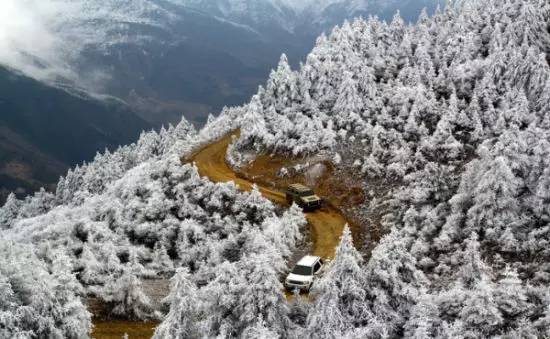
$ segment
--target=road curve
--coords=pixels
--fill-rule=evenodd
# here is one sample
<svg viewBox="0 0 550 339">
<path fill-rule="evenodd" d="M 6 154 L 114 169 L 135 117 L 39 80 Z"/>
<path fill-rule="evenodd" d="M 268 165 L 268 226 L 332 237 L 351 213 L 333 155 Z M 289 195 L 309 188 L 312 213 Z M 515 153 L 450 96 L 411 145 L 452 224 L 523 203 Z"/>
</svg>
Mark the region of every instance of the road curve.
<svg viewBox="0 0 550 339">
<path fill-rule="evenodd" d="M 198 169 L 200 175 L 214 182 L 228 182 L 233 181 L 241 190 L 250 191 L 255 183 L 241 177 L 227 164 L 226 159 L 227 149 L 232 140 L 233 136 L 238 135 L 238 132 L 233 132 L 218 141 L 208 145 L 197 152 L 188 160 L 194 162 Z M 313 245 L 313 254 L 329 260 L 334 257 L 336 246 L 337 248 L 344 227 L 347 222 L 339 210 L 332 206 L 325 204 L 323 208 L 317 211 L 310 213 L 306 213 L 306 217 L 310 226 Z M 256 184 L 262 195 L 277 204 L 288 206 L 284 193 L 278 190 Z"/>
</svg>

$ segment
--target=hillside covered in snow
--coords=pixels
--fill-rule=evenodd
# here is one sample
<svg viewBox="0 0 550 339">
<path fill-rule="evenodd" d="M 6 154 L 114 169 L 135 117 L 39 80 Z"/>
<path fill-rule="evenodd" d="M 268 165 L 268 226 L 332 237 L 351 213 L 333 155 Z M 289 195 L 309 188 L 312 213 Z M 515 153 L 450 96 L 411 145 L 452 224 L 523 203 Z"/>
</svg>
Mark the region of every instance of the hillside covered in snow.
<svg viewBox="0 0 550 339">
<path fill-rule="evenodd" d="M 226 105 L 239 105 L 246 101 L 264 79 L 284 50 L 296 64 L 307 54 L 317 35 L 346 19 L 358 16 L 378 15 L 388 20 L 398 8 L 410 19 L 415 18 L 425 5 L 432 11 L 438 1 L 432 0 L 381 3 L 377 0 L 324 0 L 322 4 L 310 1 L 266 0 L 218 0 L 214 1 L 190 0 L 64 0 L 30 1 L 5 0 L 0 18 L 0 65 L 51 85 L 115 97 L 124 101 L 145 120 L 160 127 L 164 123 L 177 122 L 182 113 L 191 121 L 202 125 L 209 113 L 218 111 Z"/>
<path fill-rule="evenodd" d="M 299 35 L 314 34 L 330 28 L 348 18 L 375 16 L 385 19 L 392 16 L 398 10 L 402 11 L 406 20 L 415 20 L 418 13 L 424 8 L 435 9 L 436 5 L 444 5 L 444 1 L 430 0 L 411 1 L 365 0 L 266 0 L 262 1 L 248 0 L 171 0 L 176 3 L 237 23 L 248 26 L 261 32 L 275 28 Z"/>
<path fill-rule="evenodd" d="M 210 113 L 218 113 L 226 106 L 242 105 L 254 94 L 276 64 L 281 53 L 285 52 L 293 64 L 298 65 L 311 49 L 318 35 L 349 18 L 372 15 L 389 20 L 397 9 L 409 20 L 414 20 L 425 5 L 431 14 L 435 8 L 436 0 L 393 1 L 357 0 L 352 1 L 328 0 L 314 6 L 311 1 L 249 0 L 200 1 L 196 0 L 4 0 L 0 5 L 0 110 L 7 112 L 0 117 L 0 205 L 11 191 L 17 191 L 19 199 L 43 186 L 50 188 L 67 169 L 83 161 L 90 161 L 97 151 L 111 150 L 135 140 L 141 130 L 179 122 L 182 115 L 195 126 L 202 126 Z M 76 146 L 77 152 L 58 142 L 66 129 L 73 131 L 68 147 Z M 41 129 L 35 126 L 45 115 L 54 121 Z M 117 123 L 121 118 L 128 121 L 128 125 Z"/>
<path fill-rule="evenodd" d="M 424 13 L 413 26 L 396 16 L 390 24 L 374 19 L 350 21 L 321 37 L 301 68 L 292 71 L 285 56 L 258 93 L 245 106 L 227 108 L 198 132 L 184 120 L 175 127 L 142 134 L 137 143 L 97 156 L 93 162 L 76 168 L 60 180 L 55 194 L 42 191 L 21 201 L 12 195 L 0 210 L 0 251 L 25 263 L 20 267 L 0 264 L 0 335 L 80 337 L 91 321 L 81 302 L 92 295 L 111 305 L 113 316 L 164 320 L 155 335 L 159 338 L 538 338 L 550 337 L 550 65 L 550 6 L 545 0 L 464 0 L 430 17 Z M 347 211 L 361 226 L 357 235 L 345 229 L 335 256 L 307 299 L 298 296 L 287 302 L 280 279 L 307 232 L 305 216 L 296 206 L 286 210 L 263 198 L 257 190 L 242 193 L 233 183 L 215 184 L 199 176 L 196 166 L 181 160 L 236 129 L 241 129 L 226 158 L 236 168 L 246 166 L 251 153 L 305 158 L 321 152 L 330 156 L 333 167 L 352 174 L 365 193 L 365 202 Z M 143 292 L 142 280 L 172 277 L 172 290 L 163 307 L 155 307 Z M 28 266 L 35 266 L 45 286 L 39 299 L 31 298 L 37 276 L 23 273 Z M 41 314 L 45 325 L 35 328 L 29 314 Z M 372 228 L 380 231 L 380 239 L 370 237 Z"/>
</svg>

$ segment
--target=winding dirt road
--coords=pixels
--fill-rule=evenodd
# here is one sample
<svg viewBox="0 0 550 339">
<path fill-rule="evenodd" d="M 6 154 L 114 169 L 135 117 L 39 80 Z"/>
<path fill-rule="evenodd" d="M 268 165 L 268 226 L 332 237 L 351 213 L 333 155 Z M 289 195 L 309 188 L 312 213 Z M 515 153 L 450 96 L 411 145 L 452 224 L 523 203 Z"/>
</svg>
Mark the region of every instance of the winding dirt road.
<svg viewBox="0 0 550 339">
<path fill-rule="evenodd" d="M 238 132 L 234 132 L 196 152 L 189 160 L 195 163 L 201 176 L 203 176 L 214 182 L 235 182 L 241 190 L 250 191 L 255 183 L 240 177 L 225 161 L 227 149 L 232 140 L 232 137 L 238 135 Z M 337 248 L 344 227 L 347 222 L 339 210 L 325 203 L 323 208 L 311 213 L 305 213 L 310 226 L 313 245 L 313 254 L 329 260 L 334 257 L 336 246 Z M 283 192 L 275 189 L 256 184 L 263 196 L 276 203 L 281 205 L 288 206 Z"/>
<path fill-rule="evenodd" d="M 232 140 L 232 135 L 238 135 L 238 132 L 234 132 L 214 143 L 208 145 L 197 152 L 187 161 L 195 163 L 201 176 L 207 177 L 214 182 L 235 182 L 241 190 L 250 191 L 255 183 L 241 177 L 227 165 L 225 158 L 227 149 Z M 329 204 L 325 204 L 323 208 L 311 213 L 305 213 L 310 227 L 313 244 L 313 254 L 328 259 L 333 258 L 344 227 L 347 222 L 338 209 Z M 151 338 L 154 332 L 155 323 L 148 323 L 124 321 L 94 321 L 95 327 L 91 338 L 100 339 L 109 339 L 120 338 L 127 332 L 131 338 Z M 284 193 L 280 190 L 257 184 L 260 191 L 265 197 L 279 205 L 288 206 Z M 288 299 L 292 299 L 292 294 L 287 291 L 286 295 Z"/>
</svg>

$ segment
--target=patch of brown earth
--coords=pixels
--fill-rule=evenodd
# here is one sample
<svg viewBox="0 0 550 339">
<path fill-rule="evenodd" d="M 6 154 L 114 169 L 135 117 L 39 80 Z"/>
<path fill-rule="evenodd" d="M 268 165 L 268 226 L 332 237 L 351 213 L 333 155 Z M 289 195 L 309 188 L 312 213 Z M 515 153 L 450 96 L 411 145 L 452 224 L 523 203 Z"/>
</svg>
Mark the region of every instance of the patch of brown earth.
<svg viewBox="0 0 550 339">
<path fill-rule="evenodd" d="M 94 339 L 121 339 L 126 333 L 129 339 L 149 339 L 153 336 L 155 329 L 159 324 L 156 322 L 136 322 L 120 320 L 111 320 L 107 321 L 100 321 L 94 322 L 94 327 L 90 336 Z"/>
<path fill-rule="evenodd" d="M 253 161 L 242 168 L 236 170 L 238 177 L 252 181 L 259 185 L 276 189 L 283 190 L 292 183 L 302 183 L 312 188 L 326 203 L 332 210 L 338 210 L 338 214 L 343 214 L 354 236 L 356 246 L 361 246 L 361 229 L 358 222 L 352 216 L 345 213 L 346 210 L 359 206 L 365 202 L 365 196 L 360 183 L 352 173 L 341 169 L 336 169 L 329 160 L 318 158 L 294 159 L 278 155 L 259 155 Z M 311 171 L 316 173 L 312 179 Z M 315 230 L 313 229 L 312 234 L 315 238 Z M 303 168 L 298 170 L 295 168 Z"/>
<path fill-rule="evenodd" d="M 283 167 L 290 168 L 304 163 L 304 159 L 291 159 L 283 157 L 260 155 L 251 163 L 245 167 L 238 170 L 231 168 L 226 161 L 227 148 L 232 141 L 234 136 L 238 136 L 238 130 L 198 151 L 189 160 L 195 163 L 201 176 L 207 177 L 214 182 L 235 182 L 241 190 L 250 191 L 255 184 L 261 193 L 267 198 L 280 205 L 287 206 L 284 191 L 288 184 L 296 182 L 306 183 L 306 178 L 304 172 L 298 172 L 294 175 L 282 176 L 278 175 Z M 355 236 L 360 230 L 358 224 L 348 219 L 341 213 L 340 208 L 346 204 L 364 201 L 359 186 L 355 185 L 346 186 L 349 181 L 344 178 L 333 178 L 333 167 L 326 161 L 318 161 L 327 167 L 312 186 L 315 190 L 326 202 L 320 210 L 305 214 L 310 226 L 311 236 L 313 243 L 313 254 L 329 259 L 333 257 L 345 224 L 349 224 Z M 310 163 L 310 167 L 318 163 Z"/>
<path fill-rule="evenodd" d="M 89 298 L 87 301 L 88 309 L 93 315 L 93 325 L 92 338 L 97 339 L 121 339 L 126 333 L 130 339 L 134 338 L 138 339 L 145 338 L 149 339 L 153 336 L 154 330 L 160 323 L 156 321 L 151 321 L 147 322 L 124 319 L 114 319 L 110 313 L 113 306 L 96 298 Z M 142 287 L 143 291 L 149 298 L 155 309 L 159 308 L 162 301 L 168 294 L 170 281 L 166 279 L 150 279 L 142 281 Z"/>
<path fill-rule="evenodd" d="M 28 165 L 24 163 L 16 161 L 10 161 L 3 166 L 0 170 L 3 173 L 17 179 L 29 180 L 32 176 L 32 168 Z"/>
</svg>

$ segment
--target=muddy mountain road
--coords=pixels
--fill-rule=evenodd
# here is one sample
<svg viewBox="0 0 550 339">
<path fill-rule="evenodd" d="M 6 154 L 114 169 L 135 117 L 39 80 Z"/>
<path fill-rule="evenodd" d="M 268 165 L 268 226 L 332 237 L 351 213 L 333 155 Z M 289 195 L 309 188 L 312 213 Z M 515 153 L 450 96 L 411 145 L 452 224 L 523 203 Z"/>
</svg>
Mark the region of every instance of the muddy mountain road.
<svg viewBox="0 0 550 339">
<path fill-rule="evenodd" d="M 250 191 L 255 183 L 262 194 L 274 203 L 288 207 L 285 195 L 283 192 L 284 186 L 274 188 L 261 182 L 254 182 L 244 177 L 255 177 L 249 173 L 238 173 L 231 168 L 225 160 L 227 149 L 233 138 L 239 132 L 234 132 L 215 142 L 206 146 L 187 159 L 182 159 L 184 163 L 191 162 L 195 163 L 201 176 L 206 177 L 213 182 L 235 182 L 241 190 Z M 333 258 L 345 225 L 347 221 L 337 208 L 328 202 L 319 210 L 306 214 L 310 229 L 313 245 L 313 254 L 326 259 Z M 96 321 L 92 337 L 98 339 L 109 339 L 120 338 L 126 333 L 130 334 L 132 338 L 151 338 L 157 323 L 147 323 L 128 321 Z M 286 295 L 289 300 L 293 297 L 288 291 Z M 166 281 L 162 281 L 162 286 L 166 289 Z"/>
<path fill-rule="evenodd" d="M 206 177 L 213 182 L 228 182 L 232 181 L 242 190 L 247 191 L 251 191 L 254 184 L 256 185 L 264 197 L 279 205 L 288 206 L 285 196 L 283 192 L 284 187 L 280 187 L 272 188 L 246 179 L 235 171 L 227 164 L 226 159 L 227 148 L 232 141 L 234 136 L 238 136 L 238 132 L 234 132 L 227 135 L 221 139 L 203 148 L 190 157 L 187 161 L 195 163 L 201 176 Z M 310 227 L 313 246 L 313 254 L 321 257 L 327 259 L 333 258 L 345 225 L 347 221 L 339 210 L 331 205 L 325 203 L 321 209 L 310 213 L 306 213 L 306 217 Z"/>
</svg>

